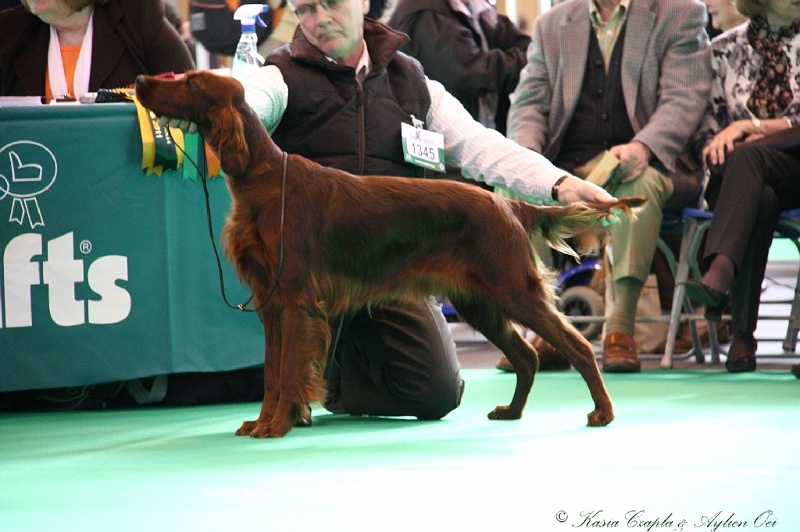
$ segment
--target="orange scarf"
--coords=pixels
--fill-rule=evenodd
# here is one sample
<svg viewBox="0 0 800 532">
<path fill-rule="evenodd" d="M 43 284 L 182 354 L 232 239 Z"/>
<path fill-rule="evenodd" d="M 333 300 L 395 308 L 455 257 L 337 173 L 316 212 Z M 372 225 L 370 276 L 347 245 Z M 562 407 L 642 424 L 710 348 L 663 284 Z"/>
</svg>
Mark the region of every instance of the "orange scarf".
<svg viewBox="0 0 800 532">
<path fill-rule="evenodd" d="M 76 67 L 81 48 L 81 45 L 60 45 L 61 54 L 65 77 L 67 81 L 68 88 L 71 95 L 75 96 L 73 81 Z M 49 73 L 47 71 L 45 83 L 45 101 L 50 102 L 54 96 L 51 90 Z"/>
</svg>

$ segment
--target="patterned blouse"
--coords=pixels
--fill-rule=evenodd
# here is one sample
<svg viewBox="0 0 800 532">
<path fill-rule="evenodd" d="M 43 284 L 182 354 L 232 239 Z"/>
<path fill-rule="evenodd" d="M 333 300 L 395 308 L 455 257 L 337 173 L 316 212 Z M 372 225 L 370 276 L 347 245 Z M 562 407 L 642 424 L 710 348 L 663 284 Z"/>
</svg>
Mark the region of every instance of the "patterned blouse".
<svg viewBox="0 0 800 532">
<path fill-rule="evenodd" d="M 693 141 L 693 152 L 698 159 L 703 148 L 714 135 L 736 120 L 749 120 L 755 117 L 762 119 L 785 117 L 795 126 L 800 125 L 800 30 L 799 22 L 777 33 L 770 31 L 765 21 L 758 15 L 751 20 L 716 37 L 711 43 L 712 81 L 709 104 Z"/>
</svg>

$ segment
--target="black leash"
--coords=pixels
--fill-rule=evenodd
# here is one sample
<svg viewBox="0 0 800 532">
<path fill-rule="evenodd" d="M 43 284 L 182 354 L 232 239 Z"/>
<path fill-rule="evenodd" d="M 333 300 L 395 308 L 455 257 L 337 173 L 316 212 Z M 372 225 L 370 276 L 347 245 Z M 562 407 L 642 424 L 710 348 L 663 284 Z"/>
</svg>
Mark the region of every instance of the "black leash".
<svg viewBox="0 0 800 532">
<path fill-rule="evenodd" d="M 242 304 L 234 305 L 229 302 L 226 294 L 220 256 L 215 242 L 210 205 L 210 200 L 206 177 L 207 169 L 207 162 L 204 157 L 204 171 L 200 170 L 195 162 L 184 150 L 180 148 L 187 160 L 191 162 L 201 177 L 205 197 L 208 228 L 210 237 L 216 260 L 221 293 L 224 301 L 230 308 L 248 312 L 257 312 L 264 308 L 276 290 L 283 266 L 284 258 L 284 226 L 285 220 L 286 186 L 288 163 L 288 154 L 283 151 L 283 161 L 281 191 L 281 204 L 279 250 L 279 261 L 274 281 L 267 296 L 257 308 L 246 308 L 252 299 L 252 295 Z M 205 142 L 201 134 L 200 139 Z"/>
</svg>

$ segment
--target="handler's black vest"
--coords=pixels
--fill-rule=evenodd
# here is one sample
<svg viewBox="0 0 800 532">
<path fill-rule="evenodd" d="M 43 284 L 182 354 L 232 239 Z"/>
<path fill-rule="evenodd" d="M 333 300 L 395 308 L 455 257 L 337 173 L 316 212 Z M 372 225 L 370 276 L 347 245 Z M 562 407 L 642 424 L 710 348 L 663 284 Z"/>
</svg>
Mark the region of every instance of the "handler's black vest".
<svg viewBox="0 0 800 532">
<path fill-rule="evenodd" d="M 274 141 L 285 151 L 302 155 L 321 164 L 357 174 L 394 175 L 418 177 L 423 175 L 423 170 L 404 161 L 401 136 L 401 122 L 411 123 L 411 115 L 424 122 L 431 103 L 430 95 L 421 65 L 416 60 L 395 50 L 408 37 L 378 23 L 365 18 L 364 35 L 372 62 L 372 70 L 361 85 L 357 80 L 354 69 L 328 60 L 297 31 L 291 45 L 280 48 L 268 57 L 267 63 L 276 65 L 281 71 L 288 86 L 288 106 L 273 136 Z"/>
<path fill-rule="evenodd" d="M 612 146 L 629 142 L 635 134 L 627 115 L 621 82 L 621 60 L 626 28 L 623 26 L 611 55 L 608 73 L 605 72 L 604 60 L 593 28 L 590 28 L 589 50 L 581 92 L 577 106 L 562 143 L 562 147 L 555 161 L 555 165 L 570 171 L 587 162 L 604 150 Z"/>
</svg>

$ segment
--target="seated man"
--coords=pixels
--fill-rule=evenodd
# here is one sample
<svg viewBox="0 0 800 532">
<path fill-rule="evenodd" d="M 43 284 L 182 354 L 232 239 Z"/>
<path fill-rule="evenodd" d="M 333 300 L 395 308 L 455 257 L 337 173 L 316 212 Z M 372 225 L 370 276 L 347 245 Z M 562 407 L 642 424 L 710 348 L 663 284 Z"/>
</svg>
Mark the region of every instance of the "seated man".
<svg viewBox="0 0 800 532">
<path fill-rule="evenodd" d="M 612 266 L 614 303 L 603 344 L 603 370 L 607 372 L 638 372 L 641 366 L 633 336 L 637 303 L 654 258 L 664 207 L 681 208 L 699 192 L 699 178 L 690 187 L 676 185 L 688 178 L 678 170 L 678 159 L 699 124 L 710 88 L 710 69 L 705 6 L 697 0 L 567 0 L 541 15 L 536 22 L 527 62 L 512 98 L 507 135 L 520 144 L 545 155 L 559 167 L 585 179 L 601 160 L 607 161 L 610 153 L 619 160 L 615 181 L 609 191 L 616 196 L 643 195 L 650 198 L 635 221 L 624 221 L 612 228 Z M 533 340 L 545 367 L 563 358 L 538 337 Z"/>
</svg>

